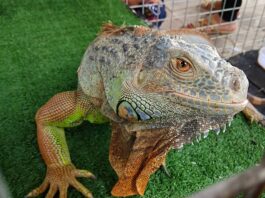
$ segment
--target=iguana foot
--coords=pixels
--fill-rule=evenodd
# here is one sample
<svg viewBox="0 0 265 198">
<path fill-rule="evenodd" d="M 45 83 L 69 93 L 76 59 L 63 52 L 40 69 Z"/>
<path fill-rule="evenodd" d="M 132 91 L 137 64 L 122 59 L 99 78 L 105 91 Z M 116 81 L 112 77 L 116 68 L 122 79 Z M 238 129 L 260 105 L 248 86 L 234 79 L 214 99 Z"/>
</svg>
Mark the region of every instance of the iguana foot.
<svg viewBox="0 0 265 198">
<path fill-rule="evenodd" d="M 249 102 L 243 111 L 244 114 L 249 121 L 250 119 L 251 124 L 253 122 L 258 122 L 262 124 L 264 127 L 265 125 L 265 116 L 262 114 Z"/>
<path fill-rule="evenodd" d="M 38 187 L 29 193 L 26 197 L 35 197 L 39 195 L 45 191 L 49 188 L 49 190 L 46 196 L 46 198 L 53 198 L 55 195 L 58 190 L 61 198 L 66 198 L 67 196 L 67 192 L 69 185 L 73 186 L 75 188 L 80 192 L 87 198 L 93 198 L 92 193 L 77 180 L 76 177 L 82 177 L 91 178 L 95 179 L 95 176 L 90 172 L 86 170 L 81 170 L 77 169 L 71 164 L 72 165 L 62 166 L 48 166 L 46 176 L 43 183 Z"/>
</svg>

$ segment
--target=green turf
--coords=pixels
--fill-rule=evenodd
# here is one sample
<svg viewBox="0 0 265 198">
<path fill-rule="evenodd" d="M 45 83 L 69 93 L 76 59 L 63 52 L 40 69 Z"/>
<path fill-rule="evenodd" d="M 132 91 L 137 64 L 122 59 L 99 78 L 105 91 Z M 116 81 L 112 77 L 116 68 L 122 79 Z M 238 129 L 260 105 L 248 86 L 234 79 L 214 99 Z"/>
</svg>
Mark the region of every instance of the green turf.
<svg viewBox="0 0 265 198">
<path fill-rule="evenodd" d="M 53 1 L 49 0 L 12 0 L 0 0 L 0 166 L 12 193 L 15 198 L 21 198 L 42 182 L 45 174 L 45 167 L 38 150 L 34 117 L 36 110 L 52 96 L 58 92 L 75 89 L 77 81 L 76 71 L 86 47 L 96 36 L 102 23 L 110 20 L 117 24 L 140 24 L 139 20 L 129 13 L 119 0 L 78 0 L 74 1 L 62 0 Z M 208 138 L 192 146 L 187 144 L 181 152 L 170 152 L 167 161 L 172 177 L 169 178 L 160 170 L 152 176 L 144 197 L 148 198 L 175 197 L 183 197 L 210 184 L 249 167 L 259 162 L 265 146 L 265 130 L 256 124 L 248 125 L 242 115 L 238 115 L 226 134 L 215 135 L 211 133 Z M 97 126 L 86 123 L 78 127 L 67 131 L 67 137 L 73 161 L 77 167 L 90 169 L 97 177 L 97 181 L 80 180 L 93 191 L 95 197 L 110 197 L 110 191 L 117 178 L 108 161 L 108 150 L 110 135 L 110 129 L 108 125 Z M 69 193 L 71 198 L 83 197 L 72 188 Z"/>
</svg>

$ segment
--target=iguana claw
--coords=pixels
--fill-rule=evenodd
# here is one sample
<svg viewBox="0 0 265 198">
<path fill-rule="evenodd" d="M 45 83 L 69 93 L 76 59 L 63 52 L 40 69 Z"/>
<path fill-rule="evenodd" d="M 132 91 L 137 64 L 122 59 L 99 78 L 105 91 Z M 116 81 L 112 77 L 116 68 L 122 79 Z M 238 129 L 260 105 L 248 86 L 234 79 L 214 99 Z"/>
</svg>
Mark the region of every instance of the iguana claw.
<svg viewBox="0 0 265 198">
<path fill-rule="evenodd" d="M 165 161 L 164 161 L 161 166 L 162 167 L 160 167 L 169 178 L 171 177 L 171 175 L 167 168 L 166 163 Z"/>
<path fill-rule="evenodd" d="M 67 196 L 67 192 L 69 185 L 73 186 L 75 188 L 80 192 L 87 198 L 93 198 L 92 193 L 78 181 L 77 181 L 76 177 L 82 177 L 91 178 L 95 179 L 95 176 L 90 172 L 86 170 L 82 170 L 76 169 L 72 164 L 70 165 L 64 166 L 48 167 L 46 177 L 41 185 L 30 192 L 26 197 L 35 197 L 46 191 L 49 186 L 49 190 L 46 196 L 46 198 L 53 198 L 57 192 L 58 190 L 61 198 L 66 198 Z"/>
</svg>

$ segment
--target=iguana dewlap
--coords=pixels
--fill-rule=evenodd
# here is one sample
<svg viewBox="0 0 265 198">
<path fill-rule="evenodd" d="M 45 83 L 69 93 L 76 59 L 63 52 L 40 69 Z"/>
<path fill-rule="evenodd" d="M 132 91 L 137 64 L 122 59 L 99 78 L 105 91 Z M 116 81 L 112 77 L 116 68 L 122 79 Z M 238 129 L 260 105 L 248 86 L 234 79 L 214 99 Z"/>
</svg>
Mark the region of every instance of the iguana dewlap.
<svg viewBox="0 0 265 198">
<path fill-rule="evenodd" d="M 112 122 L 112 135 L 109 158 L 112 166 L 120 178 L 112 190 L 112 195 L 116 196 L 143 195 L 150 175 L 164 163 L 167 152 L 172 148 L 179 148 L 202 134 L 206 136 L 211 129 L 217 130 L 233 119 L 233 115 L 242 110 L 247 104 L 247 96 L 248 82 L 244 73 L 231 65 L 219 56 L 216 49 L 204 35 L 190 30 L 168 31 L 158 31 L 139 26 L 127 27 L 118 27 L 108 24 L 103 27 L 102 32 L 87 49 L 78 71 L 78 90 L 60 93 L 51 98 L 46 104 L 39 109 L 36 115 L 38 142 L 42 156 L 47 166 L 47 172 L 46 177 L 42 185 L 31 192 L 28 197 L 37 196 L 49 188 L 47 197 L 52 198 L 58 190 L 61 197 L 67 197 L 67 190 L 70 185 L 74 187 L 86 197 L 92 197 L 91 192 L 78 181 L 75 177 L 95 177 L 89 171 L 76 169 L 71 161 L 63 128 L 76 126 L 87 120 L 93 123 L 102 123 L 108 121 Z"/>
</svg>

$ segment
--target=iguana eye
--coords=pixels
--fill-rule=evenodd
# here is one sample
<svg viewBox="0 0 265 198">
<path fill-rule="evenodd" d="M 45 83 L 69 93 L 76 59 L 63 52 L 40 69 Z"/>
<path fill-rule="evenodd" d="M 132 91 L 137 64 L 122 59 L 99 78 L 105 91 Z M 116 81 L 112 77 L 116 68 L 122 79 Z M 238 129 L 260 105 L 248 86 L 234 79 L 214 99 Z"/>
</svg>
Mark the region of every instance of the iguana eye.
<svg viewBox="0 0 265 198">
<path fill-rule="evenodd" d="M 174 69 L 178 71 L 179 72 L 185 72 L 189 71 L 192 67 L 191 63 L 187 60 L 183 58 L 174 58 L 176 59 L 172 59 L 171 62 L 172 69 Z"/>
<path fill-rule="evenodd" d="M 193 79 L 196 75 L 197 71 L 196 72 L 196 68 L 191 62 L 188 58 L 184 57 L 180 57 L 176 58 L 172 58 L 170 61 L 168 69 L 169 69 L 169 74 L 173 75 L 179 79 L 184 80 L 189 80 Z"/>
</svg>

